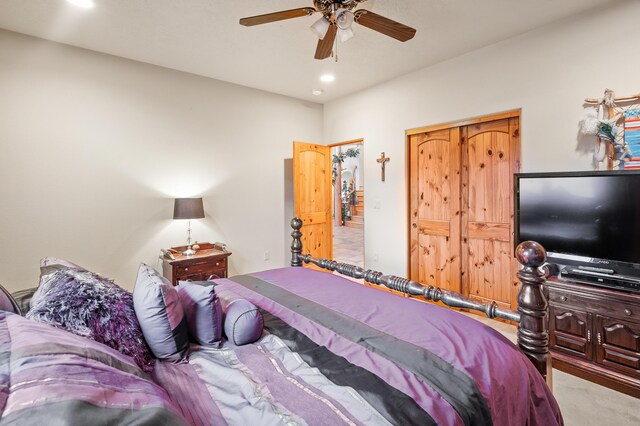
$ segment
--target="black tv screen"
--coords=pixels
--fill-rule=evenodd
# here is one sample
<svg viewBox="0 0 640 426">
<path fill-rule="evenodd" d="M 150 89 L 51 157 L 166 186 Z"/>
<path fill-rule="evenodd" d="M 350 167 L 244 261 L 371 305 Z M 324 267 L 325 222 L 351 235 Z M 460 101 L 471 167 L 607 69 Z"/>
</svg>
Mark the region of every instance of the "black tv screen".
<svg viewBox="0 0 640 426">
<path fill-rule="evenodd" d="M 516 174 L 516 237 L 517 243 L 527 240 L 538 241 L 549 252 L 640 264 L 640 173 L 633 171 L 623 171 L 605 172 L 592 172 L 546 173 Z"/>
</svg>

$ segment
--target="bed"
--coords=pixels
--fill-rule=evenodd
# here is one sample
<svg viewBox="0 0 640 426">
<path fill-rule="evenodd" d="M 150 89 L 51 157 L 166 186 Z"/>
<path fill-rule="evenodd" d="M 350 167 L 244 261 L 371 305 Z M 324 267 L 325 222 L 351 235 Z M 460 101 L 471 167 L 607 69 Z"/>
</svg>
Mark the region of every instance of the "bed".
<svg viewBox="0 0 640 426">
<path fill-rule="evenodd" d="M 230 293 L 253 305 L 260 314 L 263 328 L 256 342 L 239 345 L 229 332 L 224 342 L 210 346 L 191 343 L 188 356 L 179 362 L 154 361 L 152 370 L 145 372 L 132 358 L 105 345 L 8 312 L 0 311 L 0 406 L 3 410 L 0 424 L 195 424 L 273 425 L 286 424 L 333 425 L 421 424 L 446 425 L 562 425 L 562 416 L 545 378 L 549 366 L 544 333 L 546 301 L 541 287 L 544 279 L 538 269 L 545 254 L 535 243 L 519 248 L 518 255 L 525 267 L 519 276 L 524 285 L 519 312 L 502 311 L 494 305 L 480 305 L 463 297 L 400 278 L 302 254 L 300 220 L 293 220 L 292 266 L 197 284 L 212 286 L 221 299 Z M 419 295 L 451 305 L 484 311 L 488 316 L 519 321 L 519 348 L 488 326 L 449 309 L 386 293 L 335 275 L 299 267 L 306 262 L 413 295 Z"/>
</svg>

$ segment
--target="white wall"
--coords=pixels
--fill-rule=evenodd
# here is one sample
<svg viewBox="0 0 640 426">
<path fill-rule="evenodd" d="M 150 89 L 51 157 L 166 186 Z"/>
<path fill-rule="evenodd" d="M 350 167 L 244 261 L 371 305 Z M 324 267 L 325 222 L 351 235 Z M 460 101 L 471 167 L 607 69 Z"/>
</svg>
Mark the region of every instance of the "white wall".
<svg viewBox="0 0 640 426">
<path fill-rule="evenodd" d="M 11 291 L 37 285 L 39 258 L 50 255 L 66 258 L 114 279 L 125 288 L 132 288 L 140 261 L 157 266 L 158 249 L 186 242 L 186 222 L 172 220 L 173 198 L 179 196 L 203 196 L 207 218 L 193 223 L 194 237 L 201 241 L 224 241 L 231 248 L 230 273 L 240 273 L 281 266 L 289 259 L 284 259 L 284 159 L 291 157 L 293 140 L 322 141 L 322 106 L 128 60 L 53 43 L 0 30 L 0 283 Z M 263 251 L 270 251 L 271 259 L 263 262 Z"/>
<path fill-rule="evenodd" d="M 522 108 L 522 166 L 526 172 L 591 169 L 592 141 L 578 137 L 578 122 L 582 119 L 583 101 L 586 97 L 600 97 L 607 87 L 621 95 L 638 93 L 640 89 L 640 56 L 634 50 L 637 44 L 640 1 L 628 1 L 600 10 L 568 19 L 413 73 L 351 96 L 326 104 L 324 111 L 324 137 L 327 144 L 364 137 L 366 144 L 364 163 L 367 200 L 365 207 L 365 263 L 367 267 L 404 276 L 407 271 L 407 205 L 405 173 L 405 130 L 414 128 Z M 380 182 L 379 166 L 375 161 L 383 150 L 391 160 L 386 167 L 386 182 Z M 380 201 L 380 209 L 373 209 L 376 199 Z"/>
</svg>

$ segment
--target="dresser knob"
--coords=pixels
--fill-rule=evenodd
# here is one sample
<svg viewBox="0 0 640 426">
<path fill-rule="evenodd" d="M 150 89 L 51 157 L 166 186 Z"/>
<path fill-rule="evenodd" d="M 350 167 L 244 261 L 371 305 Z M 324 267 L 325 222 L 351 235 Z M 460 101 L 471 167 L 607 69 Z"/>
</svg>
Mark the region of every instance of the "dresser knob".
<svg viewBox="0 0 640 426">
<path fill-rule="evenodd" d="M 632 315 L 632 311 L 631 310 L 627 308 L 627 309 L 624 310 L 624 312 L 627 316 L 631 316 Z"/>
<path fill-rule="evenodd" d="M 219 266 L 220 264 L 220 262 L 218 262 L 217 261 L 216 266 Z"/>
<path fill-rule="evenodd" d="M 186 268 L 184 270 L 185 272 L 189 272 L 187 271 L 190 269 Z"/>
<path fill-rule="evenodd" d="M 561 296 L 560 299 L 561 301 L 565 302 L 567 301 L 567 297 L 565 296 Z"/>
</svg>

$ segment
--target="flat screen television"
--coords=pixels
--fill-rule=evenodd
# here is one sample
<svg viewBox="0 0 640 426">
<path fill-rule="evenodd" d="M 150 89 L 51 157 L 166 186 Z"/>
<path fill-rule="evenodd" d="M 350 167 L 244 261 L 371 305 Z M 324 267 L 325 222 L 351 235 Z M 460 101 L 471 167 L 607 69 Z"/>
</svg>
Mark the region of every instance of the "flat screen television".
<svg viewBox="0 0 640 426">
<path fill-rule="evenodd" d="M 640 171 L 594 171 L 589 172 L 535 173 L 522 173 L 516 175 L 515 189 L 516 215 L 515 222 L 516 244 L 523 241 L 532 240 L 539 242 L 547 251 L 549 263 L 598 268 L 617 274 L 640 277 Z"/>
</svg>

